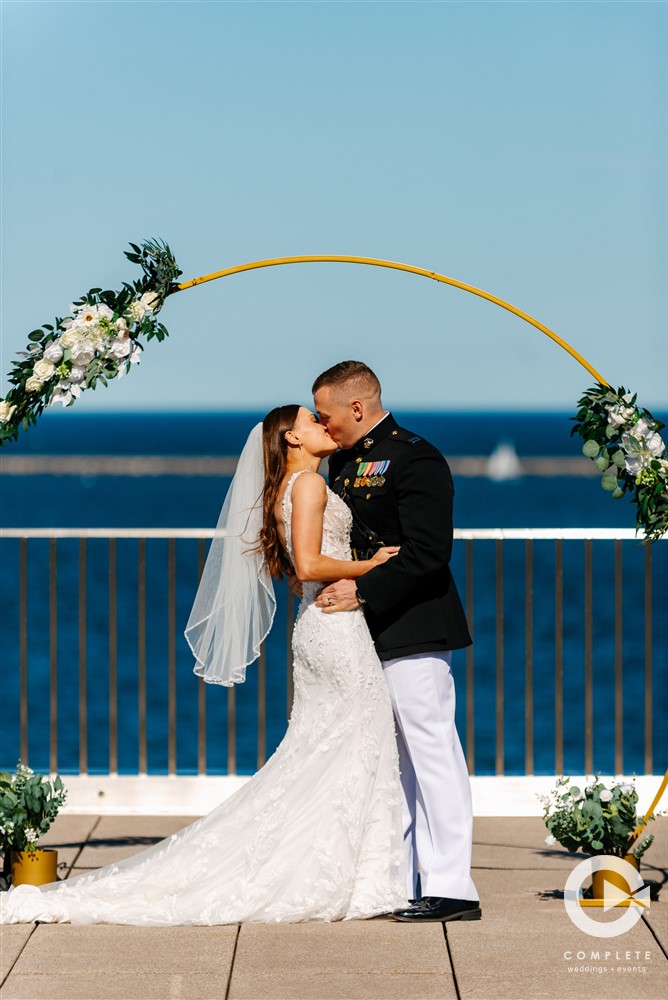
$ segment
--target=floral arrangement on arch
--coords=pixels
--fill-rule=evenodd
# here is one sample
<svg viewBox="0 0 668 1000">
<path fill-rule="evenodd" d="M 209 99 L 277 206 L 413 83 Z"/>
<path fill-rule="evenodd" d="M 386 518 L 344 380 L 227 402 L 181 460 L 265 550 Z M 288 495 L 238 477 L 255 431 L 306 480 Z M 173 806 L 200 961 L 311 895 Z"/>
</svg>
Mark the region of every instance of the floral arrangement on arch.
<svg viewBox="0 0 668 1000">
<path fill-rule="evenodd" d="M 31 332 L 26 350 L 19 353 L 9 377 L 13 387 L 0 403 L 0 445 L 17 438 L 20 428 L 27 430 L 47 407 L 59 403 L 65 406 L 72 405 L 82 391 L 124 376 L 141 357 L 142 347 L 139 338 L 163 340 L 169 332 L 156 318 L 167 296 L 177 289 L 175 280 L 181 273 L 167 244 L 157 239 L 139 245 L 131 244 L 132 252 L 124 252 L 128 259 L 141 265 L 145 276 L 131 284 L 124 282 L 120 292 L 92 288 L 71 305 L 70 314 Z"/>
<path fill-rule="evenodd" d="M 578 433 L 584 440 L 582 450 L 602 474 L 600 486 L 618 500 L 628 491 L 636 504 L 636 529 L 644 531 L 646 541 L 652 542 L 661 538 L 668 529 L 668 456 L 664 442 L 659 432 L 665 425 L 645 409 L 637 406 L 636 396 L 621 386 L 617 391 L 599 383 L 584 394 L 578 403 L 579 408 L 572 434 Z"/>
</svg>

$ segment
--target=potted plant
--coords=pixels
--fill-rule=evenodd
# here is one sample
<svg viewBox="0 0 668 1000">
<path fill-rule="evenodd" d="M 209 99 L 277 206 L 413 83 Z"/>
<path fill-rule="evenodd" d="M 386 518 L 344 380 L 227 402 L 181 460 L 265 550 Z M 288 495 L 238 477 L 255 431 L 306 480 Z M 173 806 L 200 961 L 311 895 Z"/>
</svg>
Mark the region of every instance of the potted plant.
<svg viewBox="0 0 668 1000">
<path fill-rule="evenodd" d="M 554 789 L 546 796 L 538 796 L 544 807 L 544 821 L 550 833 L 545 839 L 548 846 L 558 842 L 571 853 L 582 851 L 590 855 L 611 855 L 622 858 L 639 870 L 640 859 L 655 838 L 651 833 L 638 842 L 634 842 L 634 832 L 640 824 L 644 824 L 655 816 L 637 817 L 638 794 L 633 783 L 623 782 L 606 787 L 596 774 L 593 781 L 582 790 L 578 786 L 570 785 L 571 777 L 560 776 Z M 603 899 L 603 886 L 605 879 L 626 889 L 621 883 L 621 877 L 614 872 L 602 870 L 592 875 L 592 898 Z"/>
<path fill-rule="evenodd" d="M 57 851 L 36 848 L 40 836 L 48 831 L 65 799 L 67 793 L 59 776 L 52 781 L 40 774 L 36 774 L 19 760 L 15 773 L 0 772 L 0 845 L 4 852 L 4 882 L 8 885 L 10 871 L 12 884 L 17 885 L 23 883 L 38 885 L 56 881 Z"/>
</svg>

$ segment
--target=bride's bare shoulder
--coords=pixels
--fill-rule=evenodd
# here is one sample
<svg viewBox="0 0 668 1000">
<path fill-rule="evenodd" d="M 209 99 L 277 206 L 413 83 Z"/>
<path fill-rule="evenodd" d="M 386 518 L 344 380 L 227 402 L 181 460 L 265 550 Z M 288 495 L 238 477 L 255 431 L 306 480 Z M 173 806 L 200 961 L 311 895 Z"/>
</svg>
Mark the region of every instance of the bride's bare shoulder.
<svg viewBox="0 0 668 1000">
<path fill-rule="evenodd" d="M 305 471 L 296 477 L 292 489 L 292 493 L 293 501 L 318 499 L 326 497 L 327 487 L 324 479 L 317 472 Z"/>
</svg>

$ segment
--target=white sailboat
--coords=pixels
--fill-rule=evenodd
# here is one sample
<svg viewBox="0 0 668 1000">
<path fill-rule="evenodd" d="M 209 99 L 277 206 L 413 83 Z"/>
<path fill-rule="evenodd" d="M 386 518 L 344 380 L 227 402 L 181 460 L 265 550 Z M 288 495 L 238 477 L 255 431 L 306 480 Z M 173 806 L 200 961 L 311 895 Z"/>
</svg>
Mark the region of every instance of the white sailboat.
<svg viewBox="0 0 668 1000">
<path fill-rule="evenodd" d="M 501 441 L 489 457 L 486 464 L 486 476 L 495 481 L 504 481 L 519 478 L 522 474 L 522 467 L 514 446 L 511 441 Z"/>
</svg>

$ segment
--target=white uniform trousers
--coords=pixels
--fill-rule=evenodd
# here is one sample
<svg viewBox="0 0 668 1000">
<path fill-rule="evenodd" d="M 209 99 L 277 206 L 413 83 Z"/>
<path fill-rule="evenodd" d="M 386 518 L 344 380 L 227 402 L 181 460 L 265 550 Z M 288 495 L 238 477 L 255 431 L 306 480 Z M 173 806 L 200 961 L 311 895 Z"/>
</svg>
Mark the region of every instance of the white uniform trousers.
<svg viewBox="0 0 668 1000">
<path fill-rule="evenodd" d="M 451 651 L 437 651 L 383 661 L 383 665 L 395 715 L 403 796 L 404 836 L 408 898 L 415 898 L 418 871 L 423 895 L 473 900 L 480 898 L 471 877 L 472 826 L 472 799 L 467 765 L 455 725 L 455 688 L 451 668 Z"/>
</svg>

